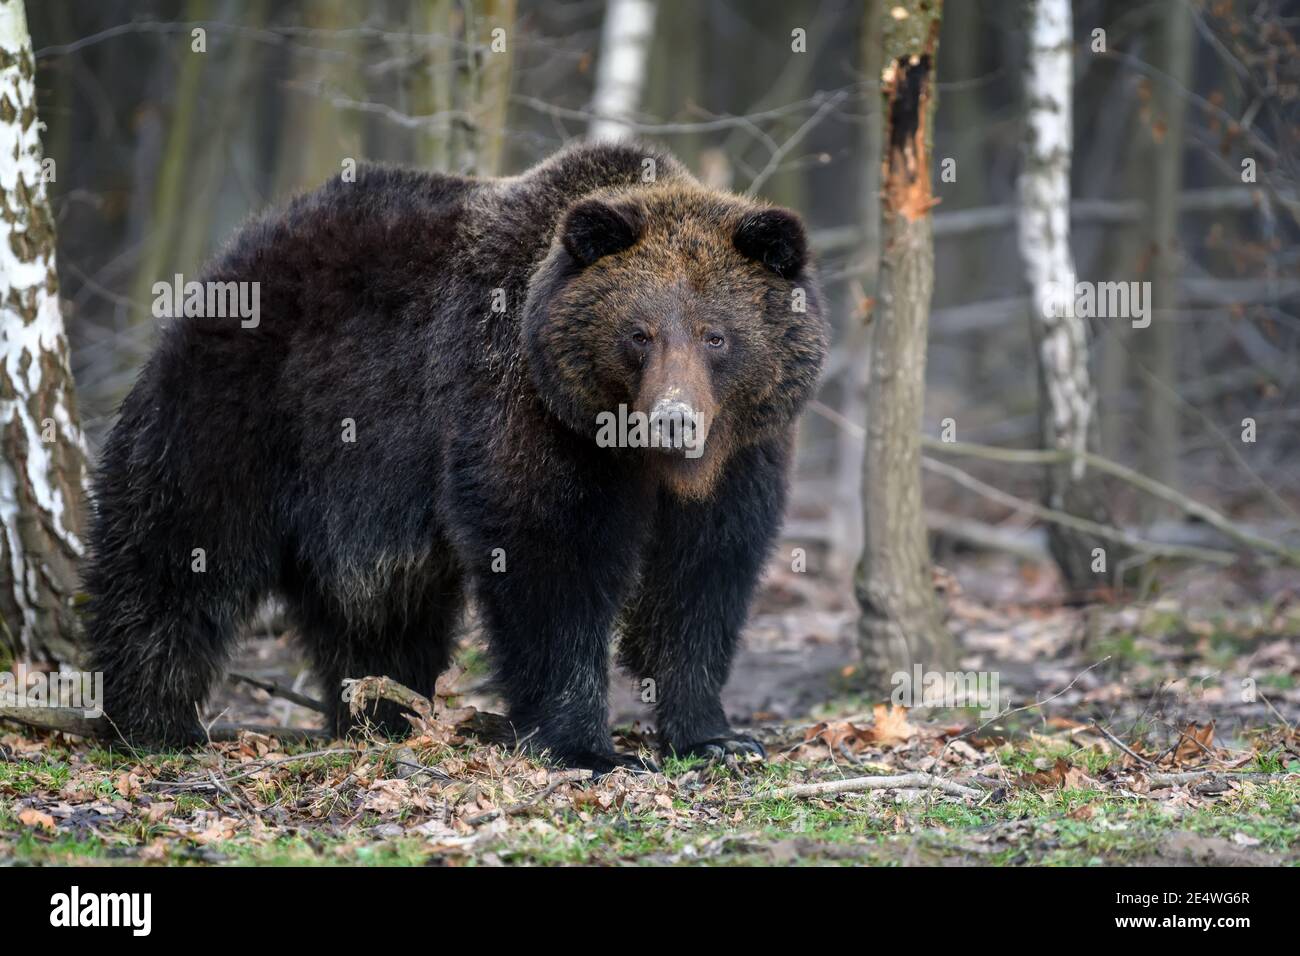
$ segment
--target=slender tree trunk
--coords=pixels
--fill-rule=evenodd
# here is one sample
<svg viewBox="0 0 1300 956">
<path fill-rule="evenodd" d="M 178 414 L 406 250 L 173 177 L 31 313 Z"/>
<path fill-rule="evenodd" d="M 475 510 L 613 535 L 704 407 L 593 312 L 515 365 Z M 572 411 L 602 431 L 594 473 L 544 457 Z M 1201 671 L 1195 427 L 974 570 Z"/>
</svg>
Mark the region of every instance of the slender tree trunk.
<svg viewBox="0 0 1300 956">
<path fill-rule="evenodd" d="M 936 601 L 922 500 L 919 438 L 924 401 L 928 317 L 934 277 L 929 141 L 932 131 L 934 69 L 942 0 L 909 0 L 894 5 L 885 19 L 884 43 L 885 81 L 882 88 L 886 125 L 883 139 L 882 190 L 883 223 L 879 305 L 873 322 L 866 443 L 863 474 L 865 524 L 863 554 L 854 585 L 863 612 L 859 620 L 859 639 L 866 679 L 874 689 L 887 689 L 892 675 L 918 664 L 930 670 L 948 671 L 955 665 L 955 647 Z"/>
<path fill-rule="evenodd" d="M 79 424 L 58 295 L 53 221 L 47 199 L 34 90 L 34 61 L 22 0 L 0 1 L 0 233 L 0 359 L 0 582 L 0 667 L 17 657 L 54 661 L 74 659 L 78 629 L 74 609 L 86 476 L 84 440 Z"/>
<path fill-rule="evenodd" d="M 1071 0 L 1028 0 L 1030 38 L 1024 93 L 1026 107 L 1022 173 L 1019 180 L 1018 224 L 1020 249 L 1031 294 L 1031 328 L 1037 349 L 1040 391 L 1039 418 L 1043 447 L 1083 453 L 1096 443 L 1096 400 L 1089 369 L 1087 327 L 1073 309 L 1076 274 L 1070 243 L 1070 170 L 1072 151 L 1073 30 Z M 1106 554 L 1107 542 L 1054 523 L 1048 526 L 1048 545 L 1071 593 L 1087 593 L 1106 579 L 1097 575 L 1119 556 Z M 1098 476 L 1086 473 L 1082 457 L 1071 463 L 1048 469 L 1044 500 L 1049 507 L 1110 525 Z M 1102 548 L 1100 563 L 1093 557 L 1095 548 Z"/>
<path fill-rule="evenodd" d="M 505 149 L 507 117 L 515 39 L 513 31 L 516 4 L 514 0 L 482 0 L 480 26 L 484 34 L 480 39 L 480 80 L 475 113 L 480 132 L 480 152 L 478 169 L 479 175 L 492 176 L 500 174 Z M 499 28 L 506 32 L 500 36 L 505 48 L 495 49 L 492 32 Z"/>
<path fill-rule="evenodd" d="M 169 120 L 165 123 L 166 137 L 155 183 L 137 183 L 137 189 L 143 191 L 153 187 L 153 195 L 142 236 L 142 253 L 137 267 L 131 300 L 138 307 L 126 317 L 131 324 L 148 321 L 148 304 L 153 300 L 152 285 L 165 278 L 169 280 L 176 269 L 189 269 L 197 265 L 175 259 L 179 236 L 191 207 L 187 201 L 186 190 L 192 171 L 190 163 L 192 130 L 196 116 L 203 69 L 209 62 L 207 53 L 192 52 L 190 35 L 176 34 L 175 44 L 182 45 Z M 209 12 L 208 0 L 187 0 L 184 17 L 191 22 L 207 19 Z M 128 368 L 135 363 L 132 356 L 121 363 Z M 208 143 L 209 150 L 218 148 L 215 143 Z M 122 397 L 117 394 L 114 404 Z"/>
<path fill-rule="evenodd" d="M 316 187 L 341 171 L 343 158 L 362 159 L 360 115 L 353 111 L 336 105 L 331 100 L 331 95 L 354 95 L 360 84 L 348 72 L 356 61 L 348 57 L 338 64 L 300 52 L 304 78 L 321 87 L 319 91 L 291 91 L 286 102 L 286 118 L 278 147 L 275 192 L 281 199 Z M 304 9 L 305 26 L 324 31 L 342 31 L 353 25 L 358 16 L 355 6 L 343 0 L 318 0 Z M 344 53 L 356 53 L 359 45 L 354 36 L 339 36 L 336 47 Z M 154 276 L 150 282 L 166 277 Z"/>
<path fill-rule="evenodd" d="M 1143 359 L 1155 379 L 1171 388 L 1177 388 L 1177 323 L 1179 262 L 1178 245 L 1178 202 L 1181 189 L 1187 88 L 1191 73 L 1193 30 L 1190 8 L 1183 0 L 1166 0 L 1159 22 L 1152 27 L 1158 34 L 1153 64 L 1164 74 L 1152 80 L 1152 132 L 1154 139 L 1151 169 L 1151 247 L 1153 255 L 1152 325 L 1135 333 Z M 1179 411 L 1157 383 L 1144 379 L 1144 411 L 1149 433 L 1144 444 L 1144 471 L 1148 476 L 1174 487 L 1178 485 Z M 1155 518 L 1162 509 L 1148 507 L 1148 517 Z"/>
<path fill-rule="evenodd" d="M 988 132 L 990 119 L 984 84 L 969 82 L 981 74 L 980 20 L 989 15 L 988 9 L 975 2 L 950 3 L 944 13 L 944 35 L 955 40 L 945 48 L 942 79 L 950 79 L 959 87 L 945 94 L 945 114 L 961 118 L 953 131 L 951 156 L 958 162 L 955 181 L 944 185 L 943 211 L 981 207 L 989 203 L 988 183 L 995 178 L 988 175 L 991 139 Z M 989 294 L 985 291 L 998 270 L 988 268 L 991 250 L 986 235 L 973 233 L 949 240 L 967 301 L 979 301 Z M 974 357 L 974 364 L 985 362 L 989 358 L 982 354 Z M 977 367 L 971 369 L 977 376 L 981 370 Z"/>
<path fill-rule="evenodd" d="M 448 171 L 463 175 L 493 175 L 498 172 L 503 158 L 513 50 L 515 0 L 464 0 L 456 5 L 440 3 L 433 7 L 434 17 L 446 16 L 447 36 L 454 38 L 452 63 L 435 58 L 435 69 L 447 69 L 450 74 L 449 95 L 436 95 L 440 110 L 450 110 L 451 120 L 447 137 L 446 162 Z M 494 37 L 492 33 L 499 28 L 505 33 Z"/>
<path fill-rule="evenodd" d="M 448 167 L 450 172 L 462 175 L 474 175 L 479 165 L 479 132 L 473 109 L 479 86 L 479 68 L 474 31 L 477 17 L 474 0 L 462 0 L 451 15 L 458 43 L 452 66 L 452 80 L 451 89 L 453 116 L 448 138 Z"/>
<path fill-rule="evenodd" d="M 227 167 L 227 151 L 218 144 L 236 141 L 239 124 L 246 118 L 248 99 L 255 89 L 256 78 L 251 67 L 254 61 L 253 54 L 260 45 L 246 35 L 234 34 L 229 38 L 230 56 L 222 56 L 219 68 L 211 70 L 208 79 L 208 92 L 218 105 L 212 118 L 205 124 L 201 148 L 196 151 L 188 178 L 191 183 L 186 212 L 178 226 L 172 261 L 177 271 L 184 272 L 198 269 L 206 258 L 210 246 L 217 207 L 217 198 Z M 242 11 L 235 0 L 225 0 L 221 9 L 221 17 L 229 22 L 240 22 L 245 30 L 259 30 L 263 25 L 265 10 L 257 3 Z M 153 282 L 167 275 L 164 271 L 162 276 L 154 276 Z"/>
<path fill-rule="evenodd" d="M 423 61 L 423 75 L 412 96 L 412 112 L 418 115 L 436 116 L 440 121 L 423 130 L 416 147 L 417 159 L 431 169 L 443 172 L 451 171 L 450 149 L 456 58 L 460 56 L 459 41 L 462 35 L 459 12 L 453 9 L 453 0 L 425 0 L 413 9 L 414 26 L 417 32 L 437 39 L 428 40 Z"/>
<path fill-rule="evenodd" d="M 1114 459 L 1123 459 L 1133 445 L 1134 433 L 1123 405 L 1133 386 L 1133 371 L 1129 353 L 1135 332 L 1128 321 L 1111 321 L 1102 326 L 1102 335 L 1098 348 L 1097 374 L 1099 442 L 1102 453 Z M 1139 145 L 1142 139 L 1142 121 L 1137 109 L 1139 77 L 1125 75 L 1115 79 L 1104 95 L 1109 101 L 1121 98 L 1131 105 L 1120 111 L 1130 113 L 1122 121 L 1116 120 L 1113 109 L 1106 109 L 1109 122 L 1123 122 L 1115 138 L 1114 149 L 1122 154 L 1109 184 L 1109 193 L 1117 198 L 1134 199 L 1144 198 L 1147 174 L 1144 151 Z M 1147 277 L 1134 272 L 1134 264 L 1143 261 L 1146 237 L 1142 228 L 1127 224 L 1119 224 L 1099 229 L 1101 248 L 1095 258 L 1097 276 L 1104 281 L 1136 281 Z M 1087 146 L 1087 154 L 1095 155 L 1099 144 L 1094 141 Z"/>
<path fill-rule="evenodd" d="M 847 352 L 841 379 L 843 389 L 840 412 L 846 421 L 865 421 L 867 414 L 867 386 L 872 305 L 878 296 L 881 215 L 880 170 L 874 162 L 865 163 L 861 172 L 859 213 L 862 223 L 862 241 L 856 253 L 856 264 L 862 275 L 855 292 L 858 306 L 849 310 L 841 348 Z M 836 577 L 847 578 L 861 553 L 863 524 L 862 443 L 848 428 L 838 430 L 835 491 L 836 496 L 835 519 L 831 523 L 832 570 Z M 865 85 L 861 106 L 864 116 L 860 137 L 863 157 L 881 156 L 882 126 L 878 84 L 883 65 L 882 35 L 884 0 L 865 0 L 858 44 L 859 72 Z"/>
<path fill-rule="evenodd" d="M 639 107 L 646 78 L 646 67 L 654 29 L 656 5 L 652 0 L 610 0 L 607 7 L 601 41 L 593 101 L 593 112 L 598 116 L 590 124 L 588 135 L 590 139 L 614 141 L 630 137 L 634 131 L 622 120 L 630 119 Z"/>
<path fill-rule="evenodd" d="M 646 73 L 648 80 L 642 99 L 651 115 L 666 119 L 679 117 L 685 107 L 709 102 L 705 79 L 706 56 L 709 38 L 706 5 L 690 0 L 673 0 L 658 4 Z M 703 133 L 673 136 L 674 155 L 690 169 L 701 175 L 701 153 L 707 138 Z"/>
</svg>

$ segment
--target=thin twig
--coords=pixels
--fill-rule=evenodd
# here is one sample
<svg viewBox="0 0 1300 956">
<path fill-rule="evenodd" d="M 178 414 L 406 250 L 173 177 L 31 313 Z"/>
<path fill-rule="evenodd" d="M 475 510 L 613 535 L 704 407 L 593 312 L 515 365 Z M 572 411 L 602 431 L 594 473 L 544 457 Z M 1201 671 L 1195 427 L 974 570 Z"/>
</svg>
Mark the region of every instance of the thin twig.
<svg viewBox="0 0 1300 956">
<path fill-rule="evenodd" d="M 1145 766 L 1151 766 L 1151 761 L 1135 752 L 1126 745 L 1106 728 L 1100 724 L 1094 723 L 1094 728 L 1104 736 L 1112 743 L 1121 749 L 1124 753 Z"/>
<path fill-rule="evenodd" d="M 1064 695 L 1086 674 L 1111 659 L 1111 655 L 1107 655 L 1076 674 L 1068 684 L 1051 696 L 1019 707 L 1006 709 L 983 723 L 972 729 L 948 739 L 937 758 L 937 764 L 941 764 L 951 744 L 959 740 L 978 734 L 991 725 L 1000 721 L 1013 714 L 1038 708 Z"/>
<path fill-rule="evenodd" d="M 322 702 L 276 682 L 266 680 L 238 672 L 230 672 L 228 676 L 230 680 L 244 683 L 262 690 L 268 693 L 320 713 L 328 713 L 328 707 Z"/>
<path fill-rule="evenodd" d="M 268 760 L 255 761 L 256 765 L 237 774 L 222 778 L 217 778 L 210 774 L 206 778 L 195 778 L 173 781 L 149 781 L 145 786 L 171 792 L 177 791 L 228 787 L 232 783 L 251 776 L 262 771 L 295 762 L 328 756 L 345 755 L 355 758 L 362 758 L 370 755 L 383 748 L 373 747 L 362 750 L 354 750 L 342 748 L 319 750 Z"/>
<path fill-rule="evenodd" d="M 1092 452 L 1074 452 L 1065 449 L 1051 450 L 1032 450 L 1010 449 L 964 442 L 943 442 L 931 436 L 921 436 L 922 447 L 941 453 L 964 455 L 1010 463 L 1046 465 L 1067 463 L 1077 457 L 1088 466 L 1125 482 L 1159 499 L 1208 524 L 1229 538 L 1251 549 L 1271 554 L 1290 564 L 1300 566 L 1300 552 L 1280 543 L 1244 530 L 1218 511 L 1124 465 Z"/>
<path fill-rule="evenodd" d="M 847 93 L 840 91 L 830 97 L 806 120 L 800 126 L 769 158 L 763 169 L 754 177 L 744 195 L 754 197 L 766 181 L 778 168 L 785 157 L 807 134 L 815 126 L 844 99 Z"/>
<path fill-rule="evenodd" d="M 929 773 L 914 772 L 900 775 L 869 776 L 795 785 L 755 795 L 763 799 L 778 799 L 797 798 L 882 789 L 938 789 L 950 794 L 965 797 L 978 798 L 984 795 L 981 791 Z"/>
<path fill-rule="evenodd" d="M 1299 776 L 1294 772 L 1278 772 L 1274 773 L 1258 772 L 1237 772 L 1206 770 L 1196 771 L 1146 774 L 1146 778 L 1151 785 L 1161 787 L 1196 782 L 1206 779 L 1229 781 L 1242 781 L 1256 783 L 1266 783 Z"/>
<path fill-rule="evenodd" d="M 921 462 L 923 469 L 945 476 L 964 487 L 1014 510 L 1107 540 L 1118 542 L 1133 550 L 1164 557 L 1185 559 L 1220 565 L 1232 565 L 1238 558 L 1231 552 L 1188 545 L 1159 544 L 1147 541 L 1128 532 L 1087 519 L 1081 518 L 1007 493 L 946 462 L 923 456 Z"/>
<path fill-rule="evenodd" d="M 1007 493 L 948 463 L 923 455 L 921 461 L 923 468 L 943 475 L 980 495 L 1012 509 L 1039 519 L 1083 531 L 1102 539 L 1116 541 L 1137 552 L 1165 557 L 1178 558 L 1227 566 L 1236 562 L 1237 556 L 1231 552 L 1203 547 L 1153 543 L 1125 531 L 1072 515 Z M 999 460 L 1037 464 L 1055 464 L 1070 452 L 992 448 Z M 809 409 L 860 437 L 866 432 L 859 424 L 848 421 L 832 409 L 816 401 L 809 403 Z M 968 443 L 941 443 L 929 436 L 921 436 L 922 447 L 936 446 L 945 451 L 975 448 L 984 449 L 992 446 L 973 446 Z M 1288 549 L 1271 542 L 1269 550 L 1290 553 Z"/>
</svg>

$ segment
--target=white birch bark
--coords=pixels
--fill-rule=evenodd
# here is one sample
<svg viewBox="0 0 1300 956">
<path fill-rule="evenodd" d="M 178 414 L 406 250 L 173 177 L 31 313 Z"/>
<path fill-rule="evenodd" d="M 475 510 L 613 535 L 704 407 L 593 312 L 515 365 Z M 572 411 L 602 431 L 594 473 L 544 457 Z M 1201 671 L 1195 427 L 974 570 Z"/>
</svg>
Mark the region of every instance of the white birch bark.
<svg viewBox="0 0 1300 956">
<path fill-rule="evenodd" d="M 654 29 L 656 5 L 652 0 L 609 0 L 604 23 L 592 107 L 595 116 L 589 127 L 588 138 L 592 140 L 617 141 L 631 137 L 634 131 L 627 124 L 639 107 L 646 78 L 648 57 Z"/>
<path fill-rule="evenodd" d="M 34 86 L 34 60 L 22 0 L 0 0 L 0 353 L 0 619 L 0 659 L 11 655 L 68 660 L 74 650 L 76 562 L 82 552 L 80 509 L 86 482 L 84 439 L 78 422 L 58 293 L 53 222 L 46 194 Z"/>
<path fill-rule="evenodd" d="M 1069 451 L 1078 455 L 1066 466 L 1048 469 L 1044 501 L 1049 507 L 1107 524 L 1109 515 L 1104 496 L 1086 478 L 1083 457 L 1095 428 L 1095 390 L 1090 376 L 1087 331 L 1084 320 L 1075 314 L 1076 271 L 1070 244 L 1070 168 L 1072 153 L 1073 30 L 1071 0 L 1028 0 L 1030 42 L 1025 80 L 1026 113 L 1022 171 L 1019 179 L 1018 236 L 1031 296 L 1031 321 L 1039 358 L 1040 424 L 1044 447 Z M 1094 550 L 1110 551 L 1109 568 L 1118 566 L 1122 557 L 1114 546 L 1055 524 L 1048 529 L 1049 547 L 1070 591 L 1086 593 L 1108 582 L 1094 567 Z"/>
<path fill-rule="evenodd" d="M 1072 20 L 1070 0 L 1030 0 L 1030 45 L 1025 89 L 1026 101 L 1024 164 L 1019 181 L 1019 243 L 1031 292 L 1032 319 L 1040 325 L 1039 356 L 1046 388 L 1049 446 L 1079 453 L 1085 451 L 1095 402 L 1087 362 L 1087 337 L 1083 320 L 1074 315 L 1075 266 L 1070 246 L 1070 167 L 1072 148 Z M 1082 458 L 1070 466 L 1073 479 L 1083 476 Z"/>
</svg>

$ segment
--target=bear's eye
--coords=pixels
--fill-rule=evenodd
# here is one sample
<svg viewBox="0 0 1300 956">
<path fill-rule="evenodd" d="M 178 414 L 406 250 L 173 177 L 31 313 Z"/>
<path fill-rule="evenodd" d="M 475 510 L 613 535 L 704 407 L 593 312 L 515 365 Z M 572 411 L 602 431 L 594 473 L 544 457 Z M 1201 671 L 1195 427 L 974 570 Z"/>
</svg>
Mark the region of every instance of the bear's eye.
<svg viewBox="0 0 1300 956">
<path fill-rule="evenodd" d="M 717 349 L 722 347 L 725 343 L 725 338 L 720 334 L 715 332 L 705 335 L 706 344 L 711 348 Z"/>
<path fill-rule="evenodd" d="M 648 344 L 650 340 L 649 336 L 646 332 L 639 330 L 632 332 L 631 339 L 636 345 L 644 345 Z"/>
</svg>

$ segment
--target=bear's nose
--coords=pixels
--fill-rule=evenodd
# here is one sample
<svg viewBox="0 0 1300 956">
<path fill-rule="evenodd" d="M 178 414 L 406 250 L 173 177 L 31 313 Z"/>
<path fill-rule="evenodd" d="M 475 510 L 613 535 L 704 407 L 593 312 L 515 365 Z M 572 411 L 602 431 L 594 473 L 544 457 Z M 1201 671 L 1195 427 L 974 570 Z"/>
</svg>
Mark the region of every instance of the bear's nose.
<svg viewBox="0 0 1300 956">
<path fill-rule="evenodd" d="M 652 406 L 649 418 L 651 446 L 659 449 L 691 452 L 702 448 L 707 436 L 707 424 L 699 413 L 688 402 L 674 398 L 662 398 Z"/>
</svg>

